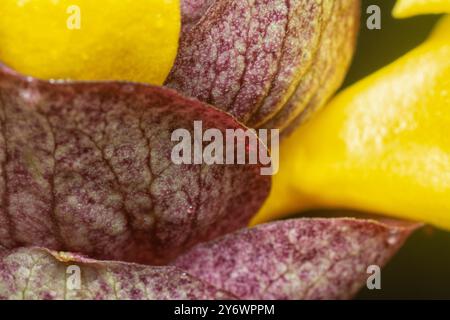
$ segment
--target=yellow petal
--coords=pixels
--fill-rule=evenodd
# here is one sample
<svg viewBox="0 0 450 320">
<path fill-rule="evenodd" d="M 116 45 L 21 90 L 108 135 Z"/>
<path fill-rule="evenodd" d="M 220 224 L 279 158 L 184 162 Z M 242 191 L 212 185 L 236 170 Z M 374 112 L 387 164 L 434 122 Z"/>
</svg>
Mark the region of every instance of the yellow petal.
<svg viewBox="0 0 450 320">
<path fill-rule="evenodd" d="M 431 14 L 450 13 L 450 0 L 398 0 L 394 8 L 393 13 L 394 17 L 399 18 L 405 18 L 417 15 L 424 14 Z"/>
<path fill-rule="evenodd" d="M 51 0 L 0 0 L 0 61 L 24 74 L 45 79 L 104 80 L 124 80 L 162 84 L 170 71 L 177 53 L 180 24 L 180 0 Z"/>
<path fill-rule="evenodd" d="M 450 229 L 450 36 L 450 18 L 446 17 L 428 41 L 395 62 L 349 88 L 335 98 L 327 108 L 293 134 L 281 146 L 280 171 L 274 178 L 273 190 L 266 204 L 252 223 L 258 223 L 277 218 L 308 208 L 347 208 L 385 214 L 403 218 L 425 221 L 440 227 Z"/>
</svg>

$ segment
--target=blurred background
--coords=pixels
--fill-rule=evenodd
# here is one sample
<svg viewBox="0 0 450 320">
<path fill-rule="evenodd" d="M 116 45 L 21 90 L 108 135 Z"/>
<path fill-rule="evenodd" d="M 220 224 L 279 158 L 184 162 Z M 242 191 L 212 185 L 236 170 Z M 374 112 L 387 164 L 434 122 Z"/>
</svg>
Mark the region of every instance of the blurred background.
<svg viewBox="0 0 450 320">
<path fill-rule="evenodd" d="M 359 299 L 450 299 L 450 233 L 427 226 L 414 234 L 400 251 L 382 271 L 382 290 L 363 289 L 358 296 Z M 392 18 L 391 13 L 395 0 L 362 0 L 361 30 L 357 52 L 351 69 L 345 82 L 344 88 L 371 73 L 392 62 L 422 42 L 427 36 L 439 18 L 439 16 L 423 16 L 402 20 L 396 20 Z M 367 30 L 366 21 L 369 16 L 366 12 L 367 7 L 374 4 L 380 6 L 382 13 L 382 30 Z M 311 212 L 307 216 L 353 216 L 361 214 L 349 212 L 336 211 L 332 212 Z"/>
</svg>

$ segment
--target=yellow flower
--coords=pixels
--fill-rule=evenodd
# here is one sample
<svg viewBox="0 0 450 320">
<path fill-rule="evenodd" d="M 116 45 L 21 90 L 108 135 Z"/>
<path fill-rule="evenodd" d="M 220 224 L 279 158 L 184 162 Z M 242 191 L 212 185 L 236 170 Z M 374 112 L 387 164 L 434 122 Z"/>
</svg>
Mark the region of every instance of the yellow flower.
<svg viewBox="0 0 450 320">
<path fill-rule="evenodd" d="M 423 221 L 450 230 L 450 139 L 449 135 L 450 111 L 450 16 L 445 16 L 427 41 L 395 62 L 349 88 L 340 94 L 318 115 L 298 130 L 281 145 L 280 172 L 274 178 L 273 190 L 265 205 L 255 218 L 253 224 L 281 217 L 307 209 L 318 208 L 347 208 L 380 213 L 392 216 Z M 419 12 L 449 12 L 450 1 L 404 1 L 400 1 L 395 10 L 397 16 L 407 16 Z"/>
<path fill-rule="evenodd" d="M 24 74 L 45 79 L 100 80 L 124 80 L 162 84 L 170 71 L 177 53 L 181 21 L 179 0 L 94 0 L 0 0 L 0 60 L 10 67 Z"/>
<path fill-rule="evenodd" d="M 420 14 L 429 14 L 450 13 L 450 1 L 446 0 L 398 0 L 394 9 L 393 12 L 394 17 L 399 18 L 405 18 Z"/>
</svg>

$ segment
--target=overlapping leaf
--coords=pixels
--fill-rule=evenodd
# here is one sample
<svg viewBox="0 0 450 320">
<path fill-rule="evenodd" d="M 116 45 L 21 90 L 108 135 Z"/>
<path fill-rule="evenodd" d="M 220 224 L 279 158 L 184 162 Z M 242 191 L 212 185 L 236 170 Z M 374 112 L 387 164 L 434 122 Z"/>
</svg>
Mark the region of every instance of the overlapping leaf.
<svg viewBox="0 0 450 320">
<path fill-rule="evenodd" d="M 342 81 L 353 53 L 358 26 L 359 1 L 327 0 L 322 1 L 306 0 L 257 0 L 245 1 L 223 0 L 183 0 L 182 4 L 183 28 L 177 60 L 165 85 L 176 89 L 184 94 L 212 104 L 229 112 L 251 127 L 285 128 L 295 120 L 296 124 L 304 119 L 303 111 L 312 112 L 321 106 L 338 87 Z"/>
<path fill-rule="evenodd" d="M 233 299 L 232 295 L 217 289 L 189 275 L 176 267 L 152 267 L 128 263 L 100 261 L 92 260 L 81 256 L 68 253 L 60 253 L 39 248 L 23 248 L 10 251 L 0 249 L 0 299 L 18 299 L 75 300 L 88 299 L 103 300 L 126 299 L 139 300 L 148 299 L 152 300 L 173 299 Z"/>
<path fill-rule="evenodd" d="M 402 245 L 413 229 L 415 225 L 384 224 L 373 221 L 348 219 L 299 219 L 275 222 L 239 232 L 209 243 L 200 245 L 176 260 L 175 265 L 195 276 L 242 299 L 349 299 L 366 283 L 368 266 L 375 265 L 381 267 L 391 258 Z"/>
<path fill-rule="evenodd" d="M 184 128 L 193 134 L 193 121 L 203 121 L 203 129 L 216 128 L 223 132 L 227 129 L 245 129 L 229 115 L 197 101 L 187 99 L 168 89 L 128 83 L 50 83 L 22 77 L 0 66 L 0 244 L 10 248 L 21 246 L 41 246 L 51 249 L 81 252 L 92 257 L 158 264 L 169 260 L 196 243 L 210 239 L 245 226 L 269 193 L 270 177 L 260 176 L 260 165 L 175 165 L 171 159 L 171 151 L 176 142 L 170 141 L 173 130 Z"/>
<path fill-rule="evenodd" d="M 234 233 L 217 240 L 199 245 L 178 259 L 174 266 L 154 267 L 126 263 L 97 261 L 68 253 L 59 253 L 37 248 L 6 250 L 0 251 L 0 298 L 17 299 L 200 299 L 340 299 L 352 297 L 369 276 L 366 271 L 370 265 L 382 266 L 396 252 L 413 229 L 413 225 L 384 224 L 372 221 L 345 219 L 300 219 L 288 221 L 281 221 Z M 68 267 L 79 267 L 79 274 L 69 274 Z M 72 281 L 78 275 L 78 281 Z"/>
</svg>

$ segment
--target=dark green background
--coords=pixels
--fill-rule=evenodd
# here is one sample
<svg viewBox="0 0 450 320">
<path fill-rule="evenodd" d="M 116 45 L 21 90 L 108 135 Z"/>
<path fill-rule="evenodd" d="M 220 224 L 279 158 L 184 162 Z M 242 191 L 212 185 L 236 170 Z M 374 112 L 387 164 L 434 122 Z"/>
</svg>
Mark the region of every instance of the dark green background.
<svg viewBox="0 0 450 320">
<path fill-rule="evenodd" d="M 372 290 L 364 289 L 357 298 L 364 299 L 440 299 L 445 298 L 450 300 L 450 232 L 444 232 L 428 226 L 414 234 L 397 255 L 382 272 L 382 290 Z M 361 22 L 361 31 L 356 55 L 351 69 L 344 86 L 351 84 L 365 76 L 393 61 L 422 42 L 427 36 L 439 17 L 435 16 L 424 16 L 401 20 L 392 19 L 391 12 L 395 0 L 381 0 L 375 1 L 363 0 Z M 379 5 L 382 10 L 382 30 L 368 30 L 366 26 L 367 15 L 366 10 L 370 4 Z M 355 214 L 345 212 L 333 212 L 326 215 L 346 216 Z M 311 215 L 324 215 L 324 211 L 320 213 L 311 213 Z"/>
</svg>

